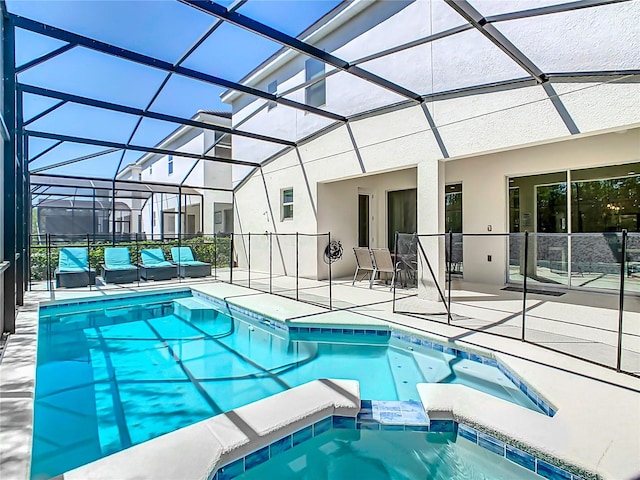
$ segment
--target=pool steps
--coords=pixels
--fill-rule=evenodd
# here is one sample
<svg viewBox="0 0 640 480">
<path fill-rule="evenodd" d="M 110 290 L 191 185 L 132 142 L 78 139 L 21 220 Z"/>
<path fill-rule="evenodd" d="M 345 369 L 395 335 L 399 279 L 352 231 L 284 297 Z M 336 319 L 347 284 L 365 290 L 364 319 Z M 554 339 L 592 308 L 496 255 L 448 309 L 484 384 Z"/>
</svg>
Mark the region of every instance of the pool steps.
<svg viewBox="0 0 640 480">
<path fill-rule="evenodd" d="M 173 299 L 174 314 L 190 322 L 201 322 L 207 320 L 212 320 L 217 316 L 219 312 L 209 304 L 195 297 L 186 297 L 174 300 Z"/>
</svg>

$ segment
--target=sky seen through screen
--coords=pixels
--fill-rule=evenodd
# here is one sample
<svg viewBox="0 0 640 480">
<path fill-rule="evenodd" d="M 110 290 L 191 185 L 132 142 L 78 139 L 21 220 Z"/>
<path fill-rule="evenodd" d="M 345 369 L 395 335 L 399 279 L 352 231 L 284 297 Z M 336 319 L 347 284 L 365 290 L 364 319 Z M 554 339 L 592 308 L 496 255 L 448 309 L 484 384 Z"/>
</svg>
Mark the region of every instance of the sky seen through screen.
<svg viewBox="0 0 640 480">
<path fill-rule="evenodd" d="M 237 82 L 263 61 L 277 51 L 281 45 L 229 24 L 220 25 L 190 56 L 182 57 L 206 31 L 217 23 L 217 19 L 176 0 L 114 0 L 108 1 L 6 0 L 9 12 L 77 34 L 168 62 Z M 75 47 L 47 61 L 20 73 L 17 79 L 20 83 L 184 118 L 191 118 L 199 110 L 230 110 L 230 105 L 221 102 L 222 87 L 172 74 L 156 99 L 152 98 L 169 74 L 164 71 L 81 47 Z M 66 102 L 47 115 L 28 124 L 29 130 L 152 147 L 178 128 L 179 124 L 144 118 L 136 128 L 139 117 Z M 236 11 L 295 37 L 341 2 L 334 0 L 280 1 L 249 0 Z M 42 173 L 112 178 L 123 154 L 119 151 L 80 162 L 47 170 Z M 66 45 L 64 42 L 21 29 L 16 29 L 16 66 L 22 65 Z M 103 147 L 65 142 L 34 161 L 30 169 L 40 169 L 66 160 L 107 150 Z M 57 104 L 58 100 L 32 94 L 24 94 L 24 121 Z M 31 159 L 53 145 L 58 141 L 30 137 L 29 154 Z M 126 151 L 120 169 L 142 156 L 142 152 Z M 219 4 L 228 7 L 234 2 L 219 0 Z"/>
</svg>

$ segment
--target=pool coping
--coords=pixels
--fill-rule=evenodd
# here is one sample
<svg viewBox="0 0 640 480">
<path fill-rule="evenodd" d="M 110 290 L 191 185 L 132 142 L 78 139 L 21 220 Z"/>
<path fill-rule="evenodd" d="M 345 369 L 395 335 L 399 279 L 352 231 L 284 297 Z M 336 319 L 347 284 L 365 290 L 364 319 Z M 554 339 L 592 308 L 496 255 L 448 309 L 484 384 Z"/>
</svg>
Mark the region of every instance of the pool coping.
<svg viewBox="0 0 640 480">
<path fill-rule="evenodd" d="M 425 415 L 424 404 L 413 401 L 381 402 L 360 399 L 359 382 L 352 380 L 318 379 L 164 435 L 57 476 L 54 480 L 76 480 L 116 478 L 120 480 L 133 480 L 141 478 L 165 478 L 229 480 L 300 444 L 332 429 L 399 431 L 426 433 L 447 433 L 462 437 L 511 462 L 546 478 L 562 478 L 569 480 L 592 480 L 600 477 L 576 469 L 544 456 L 533 455 L 522 449 L 514 439 L 493 436 L 456 418 L 439 418 L 438 412 L 432 412 L 432 416 Z M 403 404 L 409 404 L 409 411 L 418 409 L 424 414 L 421 418 L 385 420 L 384 413 L 376 416 L 376 409 L 388 408 L 390 413 L 401 410 Z M 558 477 L 546 477 L 545 472 Z M 286 412 L 282 408 L 283 403 L 287 405 Z"/>
<path fill-rule="evenodd" d="M 568 458 L 562 444 L 557 442 L 550 442 L 551 438 L 563 438 L 562 429 L 566 426 L 553 418 L 538 414 L 501 399 L 461 384 L 435 384 L 422 383 L 417 385 L 419 395 L 426 412 L 430 419 L 451 420 L 481 434 L 476 437 L 476 443 L 480 444 L 479 437 L 483 437 L 486 441 L 483 447 L 498 453 L 490 447 L 503 448 L 501 456 L 506 456 L 506 446 L 516 449 L 535 459 L 534 469 L 539 460 L 569 473 L 569 480 L 573 474 L 577 478 L 592 480 L 603 478 L 596 472 L 598 465 L 579 460 L 575 457 Z"/>
</svg>

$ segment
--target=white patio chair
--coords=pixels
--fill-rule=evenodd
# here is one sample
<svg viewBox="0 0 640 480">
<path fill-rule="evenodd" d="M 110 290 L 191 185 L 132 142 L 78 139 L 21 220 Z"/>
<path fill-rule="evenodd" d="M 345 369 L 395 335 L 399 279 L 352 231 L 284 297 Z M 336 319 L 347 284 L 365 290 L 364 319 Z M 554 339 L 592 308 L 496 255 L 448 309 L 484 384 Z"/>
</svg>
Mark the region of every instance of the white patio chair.
<svg viewBox="0 0 640 480">
<path fill-rule="evenodd" d="M 388 273 L 392 274 L 390 289 L 393 289 L 393 286 L 396 279 L 396 275 L 399 270 L 399 262 L 394 263 L 388 248 L 375 248 L 371 250 L 374 263 L 374 271 L 372 277 L 372 283 L 376 273 L 385 273 L 388 279 Z"/>
</svg>

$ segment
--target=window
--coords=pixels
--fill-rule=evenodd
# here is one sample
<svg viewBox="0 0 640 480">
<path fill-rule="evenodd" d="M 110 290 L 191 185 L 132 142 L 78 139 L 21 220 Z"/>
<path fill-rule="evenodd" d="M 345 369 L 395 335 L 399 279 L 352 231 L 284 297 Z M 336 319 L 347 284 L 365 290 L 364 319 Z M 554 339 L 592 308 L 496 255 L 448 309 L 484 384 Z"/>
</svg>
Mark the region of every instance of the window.
<svg viewBox="0 0 640 480">
<path fill-rule="evenodd" d="M 282 206 L 282 220 L 293 219 L 293 188 L 289 188 L 281 190 Z"/>
<path fill-rule="evenodd" d="M 153 164 L 150 164 L 149 167 L 149 176 L 151 176 L 153 172 Z"/>
<path fill-rule="evenodd" d="M 310 85 L 305 88 L 305 103 L 311 106 L 318 107 L 324 105 L 326 102 L 326 80 L 322 79 Z M 325 71 L 325 66 L 323 62 L 315 59 L 308 59 L 305 63 L 305 72 L 306 82 L 312 81 L 324 75 Z"/>
<path fill-rule="evenodd" d="M 276 94 L 277 92 L 277 80 L 275 80 L 267 85 L 267 92 L 271 94 Z M 270 110 L 276 107 L 277 103 L 273 101 L 269 101 L 268 104 L 268 110 Z"/>
<path fill-rule="evenodd" d="M 174 156 L 170 155 L 168 157 L 168 173 L 169 175 L 173 174 L 174 169 L 173 166 L 173 157 Z"/>
</svg>

